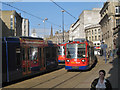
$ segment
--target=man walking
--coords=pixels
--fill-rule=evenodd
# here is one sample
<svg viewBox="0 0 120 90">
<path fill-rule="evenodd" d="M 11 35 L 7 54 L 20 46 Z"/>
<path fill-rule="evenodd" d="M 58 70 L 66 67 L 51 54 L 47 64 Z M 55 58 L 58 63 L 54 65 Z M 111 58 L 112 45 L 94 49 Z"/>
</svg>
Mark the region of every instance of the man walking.
<svg viewBox="0 0 120 90">
<path fill-rule="evenodd" d="M 103 51 L 103 55 L 105 58 L 105 63 L 107 63 L 106 52 L 107 46 L 108 45 L 103 43 L 105 42 L 103 42 L 102 41 L 101 48 Z"/>
</svg>

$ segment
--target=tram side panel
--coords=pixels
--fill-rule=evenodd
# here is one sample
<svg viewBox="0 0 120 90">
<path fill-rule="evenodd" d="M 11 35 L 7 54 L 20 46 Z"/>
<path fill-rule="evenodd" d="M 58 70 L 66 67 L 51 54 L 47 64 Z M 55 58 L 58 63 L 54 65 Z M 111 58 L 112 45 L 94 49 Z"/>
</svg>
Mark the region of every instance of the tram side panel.
<svg viewBox="0 0 120 90">
<path fill-rule="evenodd" d="M 12 38 L 5 40 L 3 38 L 2 51 L 3 55 L 2 60 L 2 70 L 3 68 L 2 73 L 3 71 L 2 76 L 3 83 L 5 82 L 9 82 L 20 79 L 24 77 L 30 76 L 35 74 L 38 73 L 45 71 L 46 71 L 46 67 L 48 71 L 49 70 L 57 67 L 58 63 L 57 58 L 57 46 L 51 45 L 51 46 L 49 45 L 44 47 L 43 45 L 39 46 L 38 44 L 37 47 L 35 43 L 35 45 L 31 44 L 32 45 L 28 44 L 27 43 L 28 47 L 25 46 L 27 45 L 21 45 L 19 44 L 23 42 L 20 42 L 19 38 Z M 37 49 L 38 47 L 38 54 L 37 59 L 33 60 L 30 60 L 30 58 L 27 58 L 32 54 L 29 54 L 29 51 L 30 47 L 34 47 L 34 45 Z M 32 71 L 32 68 L 36 68 L 36 63 L 32 61 L 36 61 L 40 64 L 38 65 L 37 66 L 38 68 L 39 66 L 39 70 L 33 69 Z M 35 65 L 32 65 L 33 64 Z"/>
<path fill-rule="evenodd" d="M 7 80 L 7 70 L 6 57 L 6 45 L 4 41 L 2 41 L 2 82 L 6 82 Z"/>
<path fill-rule="evenodd" d="M 46 65 L 46 69 L 48 70 L 55 69 L 53 68 L 57 67 L 58 64 L 57 59 L 57 48 L 53 46 L 54 47 L 50 46 L 49 47 L 45 47 L 44 50 L 45 57 Z"/>
<path fill-rule="evenodd" d="M 3 82 L 8 82 L 21 78 L 22 76 L 21 62 L 20 59 L 20 46 L 19 41 L 13 42 L 8 40 L 7 42 L 3 43 L 3 61 L 2 59 L 3 63 L 2 66 L 3 64 Z"/>
<path fill-rule="evenodd" d="M 94 51 L 94 47 L 89 47 L 89 62 L 90 68 L 95 62 L 95 58 Z"/>
<path fill-rule="evenodd" d="M 22 76 L 21 62 L 20 55 L 20 44 L 18 43 L 9 43 L 8 46 L 8 54 L 9 52 L 8 56 L 9 62 L 8 60 L 9 70 L 8 68 L 9 76 L 9 80 L 11 81 L 21 78 Z"/>
</svg>

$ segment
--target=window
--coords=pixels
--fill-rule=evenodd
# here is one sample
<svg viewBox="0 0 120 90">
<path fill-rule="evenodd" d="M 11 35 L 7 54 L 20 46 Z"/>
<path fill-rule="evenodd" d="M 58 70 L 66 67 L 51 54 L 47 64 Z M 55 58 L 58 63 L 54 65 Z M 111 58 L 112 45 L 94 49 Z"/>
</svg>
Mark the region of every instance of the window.
<svg viewBox="0 0 120 90">
<path fill-rule="evenodd" d="M 95 28 L 95 34 L 97 34 L 97 30 Z"/>
<path fill-rule="evenodd" d="M 109 37 L 109 30 L 108 32 L 108 39 Z"/>
<path fill-rule="evenodd" d="M 10 22 L 10 29 L 13 29 L 13 15 L 11 15 Z"/>
<path fill-rule="evenodd" d="M 94 46 L 96 46 L 96 43 L 94 43 Z"/>
<path fill-rule="evenodd" d="M 88 37 L 85 38 L 88 40 Z"/>
<path fill-rule="evenodd" d="M 99 30 L 98 28 L 98 34 L 102 33 L 101 32 L 100 28 Z"/>
<path fill-rule="evenodd" d="M 115 9 L 116 14 L 120 14 L 120 6 L 116 6 L 115 8 L 116 10 Z"/>
<path fill-rule="evenodd" d="M 92 40 L 94 40 L 94 37 L 92 35 Z"/>
<path fill-rule="evenodd" d="M 116 26 L 120 25 L 120 19 L 116 19 Z"/>
<path fill-rule="evenodd" d="M 97 40 L 97 36 L 95 36 L 95 40 Z"/>
<path fill-rule="evenodd" d="M 98 39 L 100 40 L 100 35 L 98 35 Z"/>
<path fill-rule="evenodd" d="M 87 32 L 89 36 L 89 29 Z"/>
<path fill-rule="evenodd" d="M 89 37 L 90 42 L 91 41 L 91 37 Z"/>
<path fill-rule="evenodd" d="M 93 31 L 92 29 L 92 33 L 93 35 Z"/>
<path fill-rule="evenodd" d="M 20 48 L 18 46 L 16 49 L 16 60 L 17 66 L 20 66 L 21 62 L 20 61 Z"/>
<path fill-rule="evenodd" d="M 16 18 L 15 16 L 14 25 L 15 23 L 15 29 L 16 27 Z"/>
<path fill-rule="evenodd" d="M 32 60 L 37 60 L 38 56 L 38 48 L 36 47 L 30 47 L 28 51 L 29 53 L 29 59 Z"/>
<path fill-rule="evenodd" d="M 25 48 L 22 48 L 22 54 L 21 52 L 22 58 L 22 60 L 25 60 Z"/>
</svg>

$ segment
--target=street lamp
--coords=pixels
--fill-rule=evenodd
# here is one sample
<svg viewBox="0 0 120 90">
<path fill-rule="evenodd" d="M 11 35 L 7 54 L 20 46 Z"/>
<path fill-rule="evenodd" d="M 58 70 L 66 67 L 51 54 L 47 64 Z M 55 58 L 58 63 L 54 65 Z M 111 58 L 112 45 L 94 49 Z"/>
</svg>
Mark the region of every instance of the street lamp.
<svg viewBox="0 0 120 90">
<path fill-rule="evenodd" d="M 62 24 L 63 36 L 63 43 L 64 41 L 64 14 L 65 10 L 60 11 L 62 12 Z"/>
<path fill-rule="evenodd" d="M 49 20 L 47 19 L 49 18 L 45 18 L 43 21 L 44 25 L 44 39 L 45 37 L 45 21 Z"/>
</svg>

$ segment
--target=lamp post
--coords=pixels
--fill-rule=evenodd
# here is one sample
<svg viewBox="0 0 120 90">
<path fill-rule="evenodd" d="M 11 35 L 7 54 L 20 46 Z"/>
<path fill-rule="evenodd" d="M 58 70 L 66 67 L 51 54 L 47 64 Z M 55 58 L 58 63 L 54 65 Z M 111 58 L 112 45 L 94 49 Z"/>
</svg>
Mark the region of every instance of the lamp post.
<svg viewBox="0 0 120 90">
<path fill-rule="evenodd" d="M 45 21 L 49 19 L 47 18 L 46 17 L 43 21 L 44 25 L 44 39 L 45 37 Z"/>
<path fill-rule="evenodd" d="M 64 14 L 65 10 L 60 11 L 62 12 L 62 24 L 63 36 L 63 43 L 64 41 Z"/>
</svg>

